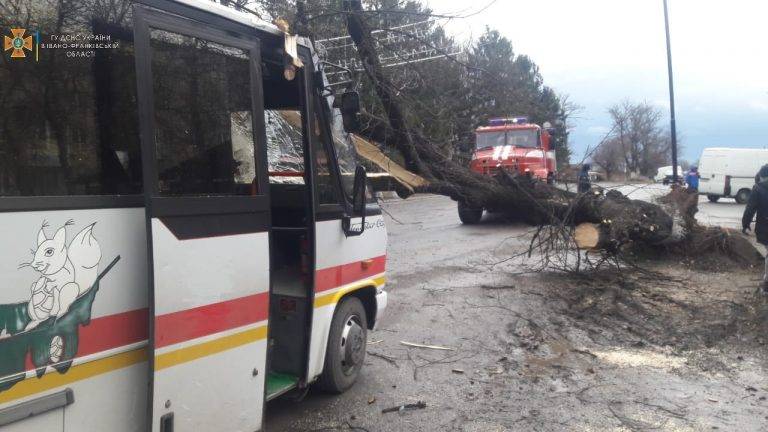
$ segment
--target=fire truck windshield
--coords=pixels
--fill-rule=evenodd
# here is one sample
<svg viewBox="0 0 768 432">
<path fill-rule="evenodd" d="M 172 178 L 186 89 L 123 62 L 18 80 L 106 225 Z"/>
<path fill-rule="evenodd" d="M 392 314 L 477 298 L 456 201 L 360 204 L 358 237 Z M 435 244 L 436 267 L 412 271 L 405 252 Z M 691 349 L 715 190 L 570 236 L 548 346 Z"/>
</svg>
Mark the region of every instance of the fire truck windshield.
<svg viewBox="0 0 768 432">
<path fill-rule="evenodd" d="M 518 147 L 538 148 L 538 135 L 535 129 L 518 129 L 516 130 L 486 132 L 478 132 L 476 135 L 476 148 L 479 149 L 506 145 L 510 145 Z"/>
</svg>

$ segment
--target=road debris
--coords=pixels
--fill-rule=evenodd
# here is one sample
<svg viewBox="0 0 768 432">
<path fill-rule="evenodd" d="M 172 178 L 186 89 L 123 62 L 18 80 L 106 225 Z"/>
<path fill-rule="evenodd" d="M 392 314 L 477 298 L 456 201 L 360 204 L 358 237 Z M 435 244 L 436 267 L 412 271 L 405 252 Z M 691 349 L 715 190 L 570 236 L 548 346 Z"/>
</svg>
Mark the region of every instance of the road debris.
<svg viewBox="0 0 768 432">
<path fill-rule="evenodd" d="M 454 348 L 440 346 L 432 345 L 428 345 L 413 343 L 412 342 L 400 341 L 401 344 L 407 346 L 419 348 L 438 350 L 449 351 L 454 351 Z"/>
<path fill-rule="evenodd" d="M 382 410 L 382 414 L 386 413 L 395 412 L 399 412 L 409 410 L 423 409 L 427 407 L 426 403 L 422 401 L 418 401 L 417 403 L 413 404 L 405 404 L 398 406 L 387 408 Z"/>
<path fill-rule="evenodd" d="M 501 374 L 504 372 L 504 368 L 500 365 L 496 365 L 496 366 L 487 367 L 486 370 L 487 371 L 489 375 L 496 375 Z"/>
<path fill-rule="evenodd" d="M 466 372 L 462 369 L 452 369 L 452 373 L 459 374 L 463 374 Z"/>
<path fill-rule="evenodd" d="M 367 351 L 367 354 L 373 357 L 381 359 L 393 365 L 398 368 L 399 368 L 399 366 L 395 358 L 380 353 L 369 351 Z"/>
</svg>

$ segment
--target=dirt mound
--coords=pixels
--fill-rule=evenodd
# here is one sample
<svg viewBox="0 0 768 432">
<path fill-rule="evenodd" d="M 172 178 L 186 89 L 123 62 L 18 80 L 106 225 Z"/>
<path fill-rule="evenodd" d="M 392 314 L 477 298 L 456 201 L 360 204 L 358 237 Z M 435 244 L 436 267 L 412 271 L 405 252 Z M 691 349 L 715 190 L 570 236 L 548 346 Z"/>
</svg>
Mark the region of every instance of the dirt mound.
<svg viewBox="0 0 768 432">
<path fill-rule="evenodd" d="M 577 278 L 554 274 L 546 276 L 558 289 L 556 295 L 561 302 L 562 313 L 574 319 L 576 324 L 583 327 L 595 341 L 620 341 L 629 346 L 657 345 L 671 347 L 676 350 L 687 350 L 716 347 L 736 340 L 740 343 L 762 346 L 765 326 L 768 322 L 768 304 L 755 290 L 757 273 L 731 272 L 707 276 L 668 266 L 658 266 L 652 271 L 604 271 Z"/>
</svg>

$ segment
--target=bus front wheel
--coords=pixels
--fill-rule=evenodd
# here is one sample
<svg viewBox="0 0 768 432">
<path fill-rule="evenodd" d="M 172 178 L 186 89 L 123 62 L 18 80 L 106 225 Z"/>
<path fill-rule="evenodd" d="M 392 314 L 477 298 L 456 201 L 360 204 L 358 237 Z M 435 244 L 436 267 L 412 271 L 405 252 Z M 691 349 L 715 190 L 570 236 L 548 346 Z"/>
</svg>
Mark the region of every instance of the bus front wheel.
<svg viewBox="0 0 768 432">
<path fill-rule="evenodd" d="M 365 357 L 367 341 L 367 320 L 364 307 L 360 299 L 353 297 L 347 297 L 337 307 L 332 320 L 326 351 L 324 368 L 318 382 L 319 387 L 327 392 L 340 394 L 351 388 L 359 376 Z"/>
</svg>

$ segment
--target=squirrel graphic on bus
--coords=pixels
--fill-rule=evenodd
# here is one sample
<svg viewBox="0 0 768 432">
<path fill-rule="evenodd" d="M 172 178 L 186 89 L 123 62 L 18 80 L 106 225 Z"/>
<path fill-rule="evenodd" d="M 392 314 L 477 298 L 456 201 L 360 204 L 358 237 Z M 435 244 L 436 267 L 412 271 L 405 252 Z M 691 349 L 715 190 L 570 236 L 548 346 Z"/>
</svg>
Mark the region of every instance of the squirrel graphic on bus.
<svg viewBox="0 0 768 432">
<path fill-rule="evenodd" d="M 92 306 L 102 277 L 119 261 L 120 256 L 116 257 L 99 273 L 99 266 L 102 256 L 101 248 L 94 234 L 95 222 L 84 227 L 67 243 L 67 231 L 74 226 L 74 221 L 68 220 L 49 237 L 48 222 L 43 222 L 37 232 L 35 247 L 30 250 L 32 257 L 18 265 L 19 271 L 30 267 L 37 275 L 31 284 L 29 298 L 18 303 L 0 304 L 0 351 L 5 353 L 0 359 L 0 392 L 6 390 L 25 377 L 26 359 L 30 356 L 38 376 L 42 376 L 49 365 L 61 373 L 66 373 L 77 353 L 79 342 L 79 327 L 90 324 Z"/>
<path fill-rule="evenodd" d="M 40 273 L 40 277 L 31 285 L 31 296 L 27 309 L 31 321 L 26 325 L 25 330 L 31 330 L 50 317 L 59 317 L 68 311 L 75 299 L 92 286 L 98 275 L 98 265 L 101 259 L 101 250 L 98 242 L 93 234 L 95 223 L 89 225 L 80 231 L 67 246 L 66 241 L 66 229 L 75 223 L 70 219 L 49 239 L 44 231 L 48 223 L 43 223 L 37 234 L 37 245 L 31 261 L 20 264 L 19 268 L 30 267 Z"/>
</svg>

